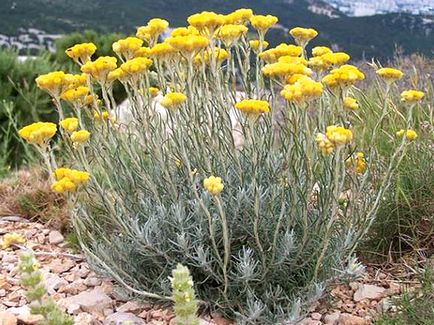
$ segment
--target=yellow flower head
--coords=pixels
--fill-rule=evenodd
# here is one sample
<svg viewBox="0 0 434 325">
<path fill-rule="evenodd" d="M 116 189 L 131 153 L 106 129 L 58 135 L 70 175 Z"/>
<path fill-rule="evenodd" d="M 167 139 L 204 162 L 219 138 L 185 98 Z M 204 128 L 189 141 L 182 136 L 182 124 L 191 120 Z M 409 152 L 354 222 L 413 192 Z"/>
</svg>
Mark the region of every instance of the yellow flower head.
<svg viewBox="0 0 434 325">
<path fill-rule="evenodd" d="M 411 141 L 415 140 L 418 136 L 416 132 L 414 130 L 410 129 L 406 130 L 402 129 L 395 134 L 399 137 L 405 136 L 406 139 L 410 141 Z"/>
<path fill-rule="evenodd" d="M 253 11 L 250 9 L 240 8 L 242 9 L 238 9 L 231 13 L 227 14 L 224 18 L 224 22 L 225 24 L 229 24 L 244 25 L 248 23 L 250 19 L 253 15 Z"/>
<path fill-rule="evenodd" d="M 287 56 L 297 57 L 301 55 L 302 53 L 302 48 L 298 46 L 290 44 L 286 44 L 282 43 L 276 47 L 262 52 L 258 55 L 261 59 L 268 63 L 272 63 L 277 62 L 280 57 Z"/>
<path fill-rule="evenodd" d="M 169 109 L 175 109 L 179 107 L 180 105 L 186 101 L 187 97 L 185 94 L 177 92 L 173 92 L 167 94 L 161 99 L 160 104 L 166 108 Z"/>
<path fill-rule="evenodd" d="M 86 103 L 86 98 L 89 94 L 89 88 L 85 86 L 79 86 L 79 87 L 67 90 L 61 94 L 61 99 L 76 105 L 79 106 L 84 106 Z"/>
<path fill-rule="evenodd" d="M 150 87 L 149 86 L 148 91 L 151 96 L 151 97 L 155 97 L 159 94 L 160 90 L 159 88 L 155 87 Z"/>
<path fill-rule="evenodd" d="M 148 47 L 141 47 L 135 51 L 133 56 L 136 58 L 137 57 L 150 57 L 151 51 L 152 50 Z"/>
<path fill-rule="evenodd" d="M 129 75 L 130 76 L 136 76 L 144 73 L 148 71 L 149 68 L 152 64 L 152 60 L 144 57 L 139 57 L 128 60 L 120 66 L 120 68 L 124 73 Z"/>
<path fill-rule="evenodd" d="M 2 241 L 2 249 L 6 249 L 15 244 L 24 244 L 26 241 L 26 239 L 21 235 L 17 233 L 8 233 L 4 235 Z"/>
<path fill-rule="evenodd" d="M 397 69 L 391 68 L 381 68 L 376 71 L 376 74 L 387 81 L 388 82 L 393 82 L 402 78 L 404 74 L 403 73 L 403 72 Z"/>
<path fill-rule="evenodd" d="M 363 174 L 365 171 L 367 166 L 364 158 L 364 154 L 361 152 L 357 152 L 355 156 L 356 157 L 351 157 L 346 160 L 346 164 L 347 168 L 349 168 L 353 169 L 356 173 L 361 174 Z"/>
<path fill-rule="evenodd" d="M 142 26 L 137 29 L 136 36 L 138 38 L 149 43 L 157 41 L 159 36 L 166 30 L 169 25 L 169 24 L 166 20 L 158 18 L 153 18 L 148 22 L 146 26 Z"/>
<path fill-rule="evenodd" d="M 32 144 L 39 145 L 43 145 L 54 136 L 57 130 L 56 124 L 49 122 L 38 122 L 31 124 L 20 129 L 18 133 L 20 137 L 24 138 L 28 142 Z"/>
<path fill-rule="evenodd" d="M 124 70 L 119 67 L 114 70 L 109 72 L 107 76 L 107 82 L 112 82 L 116 80 L 118 80 L 122 82 L 125 82 L 129 80 L 129 76 Z"/>
<path fill-rule="evenodd" d="M 235 104 L 235 107 L 244 113 L 248 115 L 258 115 L 263 113 L 267 113 L 270 111 L 270 107 L 268 102 L 263 100 L 249 99 L 245 99 Z"/>
<path fill-rule="evenodd" d="M 353 85 L 358 81 L 364 80 L 365 76 L 357 67 L 350 65 L 345 65 L 333 70 L 327 75 L 321 81 L 331 89 L 339 87 L 342 88 L 347 88 Z"/>
<path fill-rule="evenodd" d="M 199 35 L 199 31 L 194 27 L 193 26 L 189 26 L 187 27 L 180 27 L 173 29 L 170 35 L 171 37 L 184 36 L 195 35 Z"/>
<path fill-rule="evenodd" d="M 214 196 L 217 195 L 218 195 L 223 191 L 224 187 L 224 185 L 221 178 L 219 177 L 211 176 L 209 177 L 204 179 L 203 184 L 203 185 L 207 192 Z"/>
<path fill-rule="evenodd" d="M 76 187 L 76 185 L 67 177 L 65 177 L 60 180 L 55 182 L 51 185 L 51 189 L 53 192 L 61 194 L 75 191 Z"/>
<path fill-rule="evenodd" d="M 78 130 L 80 131 L 75 131 L 72 133 L 70 137 L 72 142 L 75 143 L 82 143 L 86 142 L 89 138 L 90 136 L 90 132 L 86 130 Z"/>
<path fill-rule="evenodd" d="M 75 77 L 70 74 L 66 74 L 62 71 L 56 71 L 50 73 L 38 76 L 36 79 L 37 86 L 41 89 L 48 92 L 51 96 L 58 99 L 63 92 L 71 87 L 71 83 L 75 81 Z"/>
<path fill-rule="evenodd" d="M 267 30 L 278 22 L 278 18 L 274 16 L 270 15 L 265 15 L 267 16 L 261 15 L 255 15 L 250 18 L 250 22 L 253 28 L 254 28 L 260 33 L 264 34 Z"/>
<path fill-rule="evenodd" d="M 308 77 L 298 78 L 298 80 L 292 84 L 285 85 L 283 89 L 280 94 L 288 101 L 293 102 L 301 102 L 311 100 L 320 97 L 323 91 L 323 87 L 321 83 L 315 81 Z"/>
<path fill-rule="evenodd" d="M 115 122 L 115 118 L 111 116 L 110 116 L 109 112 L 105 111 L 103 111 L 100 113 L 96 111 L 94 112 L 93 113 L 93 117 L 96 122 L 107 121 Z"/>
<path fill-rule="evenodd" d="M 327 53 L 322 55 L 321 57 L 323 61 L 331 66 L 336 66 L 336 67 L 341 65 L 344 64 L 350 60 L 350 56 L 346 53 L 342 52 L 337 52 L 333 53 Z"/>
<path fill-rule="evenodd" d="M 329 69 L 331 65 L 328 61 L 324 59 L 324 56 L 318 56 L 314 57 L 310 57 L 308 62 L 307 65 L 311 68 L 318 71 L 323 71 Z"/>
<path fill-rule="evenodd" d="M 224 25 L 219 28 L 216 33 L 217 38 L 223 41 L 226 47 L 229 47 L 235 44 L 236 44 L 240 37 L 244 35 L 248 32 L 248 28 L 244 25 L 240 25 L 228 24 L 229 25 Z"/>
<path fill-rule="evenodd" d="M 255 52 L 262 51 L 266 49 L 268 47 L 269 43 L 267 41 L 263 41 L 262 44 L 262 49 L 260 49 L 260 40 L 250 40 L 249 43 L 251 49 Z"/>
<path fill-rule="evenodd" d="M 415 90 L 406 90 L 401 93 L 401 100 L 405 102 L 413 103 L 421 101 L 424 97 L 425 96 L 424 92 Z"/>
<path fill-rule="evenodd" d="M 305 65 L 301 64 L 293 63 L 277 62 L 275 63 L 267 64 L 262 68 L 262 72 L 265 76 L 273 78 L 285 78 L 290 75 L 297 74 L 307 75 L 308 76 L 312 74 L 312 70 L 306 67 Z"/>
<path fill-rule="evenodd" d="M 153 59 L 154 58 L 165 60 L 172 59 L 178 52 L 178 50 L 174 48 L 167 42 L 162 42 L 164 43 L 158 43 L 153 46 L 150 51 L 150 55 Z"/>
<path fill-rule="evenodd" d="M 171 37 L 167 39 L 168 44 L 177 50 L 188 55 L 191 55 L 196 53 L 207 47 L 209 42 L 207 38 L 203 36 L 197 35 L 191 35 L 187 36 L 183 36 Z"/>
<path fill-rule="evenodd" d="M 351 131 L 351 130 L 345 128 L 340 126 L 334 125 L 330 126 L 328 126 L 326 130 L 326 137 L 332 142 L 334 146 L 339 146 L 344 145 L 348 143 L 353 139 L 353 135 Z"/>
<path fill-rule="evenodd" d="M 91 57 L 96 51 L 97 47 L 92 43 L 84 43 L 80 44 L 77 44 L 72 47 L 68 48 L 65 52 L 67 56 L 71 58 L 77 63 L 81 65 L 86 63 L 86 62 L 90 61 Z"/>
<path fill-rule="evenodd" d="M 203 11 L 203 12 L 195 14 L 189 16 L 187 20 L 189 24 L 197 29 L 201 35 L 209 38 L 213 36 L 215 31 L 221 26 L 225 23 L 225 16 L 214 12 Z"/>
<path fill-rule="evenodd" d="M 69 117 L 71 118 L 67 118 L 59 122 L 60 126 L 66 131 L 69 133 L 71 133 L 77 130 L 79 123 L 78 119 L 74 117 Z"/>
<path fill-rule="evenodd" d="M 104 83 L 107 81 L 107 77 L 109 73 L 117 68 L 117 58 L 108 56 L 98 57 L 95 61 L 90 61 L 85 64 L 81 67 L 81 71 L 90 75 L 100 83 Z"/>
<path fill-rule="evenodd" d="M 303 47 L 305 47 L 307 43 L 318 35 L 318 33 L 315 29 L 309 28 L 295 27 L 289 31 L 289 33 L 295 40 L 297 44 Z"/>
<path fill-rule="evenodd" d="M 118 40 L 112 44 L 112 48 L 115 53 L 122 58 L 126 60 L 130 59 L 134 57 L 135 57 L 135 53 L 140 50 L 143 44 L 143 40 L 136 37 L 126 37 L 128 38 Z"/>
<path fill-rule="evenodd" d="M 211 50 L 207 50 L 202 53 L 197 54 L 195 58 L 194 59 L 194 63 L 197 64 L 201 64 L 203 61 L 205 64 L 209 64 L 211 60 Z M 224 49 L 218 48 L 214 48 L 214 58 L 216 62 L 221 63 L 229 57 L 229 53 Z"/>
<path fill-rule="evenodd" d="M 345 97 L 343 101 L 343 104 L 345 108 L 352 110 L 357 110 L 359 107 L 359 105 L 356 99 L 352 97 Z"/>
<path fill-rule="evenodd" d="M 329 47 L 321 46 L 317 46 L 312 49 L 312 53 L 313 57 L 316 57 L 331 53 L 333 53 L 333 52 Z"/>
<path fill-rule="evenodd" d="M 56 181 L 52 184 L 51 188 L 53 192 L 58 193 L 63 193 L 74 192 L 78 186 L 86 184 L 89 180 L 90 174 L 86 172 L 67 168 L 57 168 L 54 172 L 54 177 Z"/>
<path fill-rule="evenodd" d="M 324 155 L 330 155 L 334 150 L 334 146 L 332 142 L 328 139 L 326 135 L 322 133 L 318 133 L 315 140 L 317 144 L 319 151 Z"/>
</svg>

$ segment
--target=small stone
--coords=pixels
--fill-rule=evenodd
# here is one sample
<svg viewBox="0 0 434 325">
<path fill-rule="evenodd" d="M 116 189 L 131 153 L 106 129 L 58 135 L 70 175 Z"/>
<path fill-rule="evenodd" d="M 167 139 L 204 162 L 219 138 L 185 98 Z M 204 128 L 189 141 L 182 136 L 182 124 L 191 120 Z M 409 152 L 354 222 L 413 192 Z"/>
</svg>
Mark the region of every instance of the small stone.
<svg viewBox="0 0 434 325">
<path fill-rule="evenodd" d="M 16 325 L 17 323 L 17 319 L 14 314 L 13 314 L 9 312 L 0 312 L 0 325 Z"/>
<path fill-rule="evenodd" d="M 320 325 L 322 324 L 321 321 L 312 319 L 313 318 L 306 318 L 298 324 L 303 325 Z"/>
<path fill-rule="evenodd" d="M 48 293 L 51 294 L 56 293 L 54 292 L 60 288 L 60 287 L 68 285 L 68 282 L 63 279 L 57 275 L 52 273 L 49 273 L 45 274 L 45 287 Z"/>
<path fill-rule="evenodd" d="M 0 297 L 5 297 L 6 295 L 6 290 L 2 289 L 0 289 Z"/>
<path fill-rule="evenodd" d="M 101 284 L 101 280 L 99 278 L 95 277 L 88 277 L 90 278 L 86 278 L 83 283 L 88 286 L 90 287 L 94 287 L 99 285 Z"/>
<path fill-rule="evenodd" d="M 354 301 L 358 302 L 362 300 L 367 299 L 378 300 L 384 297 L 385 288 L 379 287 L 374 285 L 364 284 L 360 286 L 354 294 Z"/>
<path fill-rule="evenodd" d="M 323 317 L 322 316 L 320 313 L 314 312 L 316 313 L 313 313 L 309 316 L 314 320 L 319 320 Z"/>
<path fill-rule="evenodd" d="M 336 325 L 340 316 L 341 312 L 340 311 L 336 311 L 332 313 L 325 316 L 324 319 L 324 323 L 327 324 L 332 325 Z"/>
<path fill-rule="evenodd" d="M 367 321 L 364 319 L 360 317 L 349 314 L 343 313 L 345 314 L 341 314 L 338 320 L 338 325 L 368 325 Z"/>
<path fill-rule="evenodd" d="M 55 245 L 62 243 L 64 241 L 64 237 L 59 231 L 53 230 L 52 232 L 51 230 L 48 236 L 49 243 Z"/>
<path fill-rule="evenodd" d="M 384 298 L 377 304 L 376 309 L 378 313 L 385 313 L 391 310 L 393 306 L 393 304 L 390 298 Z"/>
<path fill-rule="evenodd" d="M 112 307 L 112 301 L 110 297 L 105 294 L 105 293 L 98 289 L 94 289 L 92 290 L 83 292 L 79 294 L 62 300 L 61 304 L 67 308 L 72 304 L 78 304 L 83 311 L 90 313 L 96 313 L 101 315 L 103 314 L 103 310 Z"/>
<path fill-rule="evenodd" d="M 126 322 L 130 322 L 131 324 L 138 325 L 144 325 L 146 324 L 142 319 L 131 313 L 119 312 L 117 312 L 107 317 L 103 324 L 106 325 L 120 325 Z"/>
<path fill-rule="evenodd" d="M 80 313 L 81 309 L 79 304 L 69 304 L 71 305 L 67 306 L 67 313 L 73 315 L 78 315 Z"/>
<path fill-rule="evenodd" d="M 32 324 L 36 324 L 43 320 L 43 316 L 41 315 L 35 315 L 31 314 L 31 310 L 30 310 L 29 306 L 25 305 L 25 306 L 14 308 L 9 308 L 8 311 L 9 312 L 15 315 L 18 321 L 22 323 L 31 325 Z"/>
<path fill-rule="evenodd" d="M 75 321 L 74 325 L 89 325 L 94 323 L 92 315 L 88 313 L 80 313 L 75 317 Z"/>
<path fill-rule="evenodd" d="M 119 312 L 137 312 L 143 309 L 142 305 L 139 304 L 133 301 L 129 301 L 124 304 L 120 306 L 116 309 L 118 313 Z"/>
<path fill-rule="evenodd" d="M 70 270 L 75 264 L 74 262 L 68 259 L 63 259 L 65 260 L 59 259 L 55 259 L 51 261 L 51 262 L 48 266 L 48 268 L 53 272 L 51 273 L 61 274 Z"/>
</svg>

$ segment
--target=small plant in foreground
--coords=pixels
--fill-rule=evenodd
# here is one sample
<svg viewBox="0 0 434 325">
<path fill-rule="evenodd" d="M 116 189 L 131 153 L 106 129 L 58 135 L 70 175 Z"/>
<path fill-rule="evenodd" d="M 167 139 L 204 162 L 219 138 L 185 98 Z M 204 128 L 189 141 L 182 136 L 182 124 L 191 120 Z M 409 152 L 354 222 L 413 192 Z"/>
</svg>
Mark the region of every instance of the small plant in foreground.
<svg viewBox="0 0 434 325">
<path fill-rule="evenodd" d="M 172 296 L 174 304 L 174 309 L 176 316 L 176 325 L 198 325 L 199 321 L 197 316 L 198 308 L 198 301 L 196 300 L 193 285 L 194 285 L 193 280 L 188 269 L 180 264 L 178 264 L 176 268 L 172 272 L 172 277 L 170 278 L 172 289 Z"/>
<path fill-rule="evenodd" d="M 73 224 L 81 245 L 93 265 L 133 292 L 146 298 L 173 300 L 169 278 L 178 261 L 191 272 L 198 297 L 239 322 L 252 324 L 289 323 L 301 318 L 308 305 L 320 297 L 326 285 L 337 276 L 355 275 L 362 268 L 353 260 L 353 252 L 375 219 L 379 204 L 388 190 L 397 168 L 410 146 L 420 140 L 414 127 L 413 112 L 419 108 L 419 101 L 401 93 L 397 87 L 399 73 L 379 73 L 378 92 L 385 95 L 374 98 L 378 118 L 373 125 L 366 125 L 357 85 L 366 77 L 359 68 L 349 64 L 349 55 L 322 47 L 308 54 L 306 46 L 317 34 L 316 30 L 297 28 L 290 31 L 297 44 L 282 44 L 267 50 L 264 38 L 268 30 L 278 21 L 277 17 L 256 15 L 249 9 L 241 9 L 227 15 L 205 12 L 189 16 L 188 27 L 175 29 L 165 41 L 159 42 L 159 36 L 169 23 L 161 19 L 153 19 L 135 35 L 113 43 L 115 55 L 90 60 L 94 46 L 80 44 L 67 52 L 85 74 L 73 75 L 60 71 L 37 77 L 38 86 L 51 94 L 60 119 L 60 126 L 42 123 L 24 127 L 19 133 L 40 152 L 50 173 L 53 191 L 66 197 L 73 210 Z M 121 111 L 113 99 L 113 85 L 120 83 L 125 87 L 130 105 L 129 111 Z M 53 150 L 53 135 L 60 132 L 59 144 L 69 166 L 58 166 Z M 386 141 L 392 149 L 384 155 L 376 144 Z M 247 32 L 249 23 L 257 33 L 253 41 Z M 150 67 L 155 69 L 157 85 L 150 81 Z M 395 122 L 393 130 L 382 128 L 390 119 Z M 75 120 L 64 114 L 71 106 Z"/>
<path fill-rule="evenodd" d="M 46 292 L 44 285 L 42 273 L 39 270 L 39 265 L 32 252 L 28 251 L 20 254 L 20 262 L 18 266 L 21 276 L 21 283 L 27 290 L 26 297 L 30 304 L 32 314 L 41 315 L 43 316 L 43 320 L 37 323 L 41 325 L 73 325 L 74 322 L 72 317 L 67 315 L 60 310 L 52 299 L 43 299 Z"/>
</svg>

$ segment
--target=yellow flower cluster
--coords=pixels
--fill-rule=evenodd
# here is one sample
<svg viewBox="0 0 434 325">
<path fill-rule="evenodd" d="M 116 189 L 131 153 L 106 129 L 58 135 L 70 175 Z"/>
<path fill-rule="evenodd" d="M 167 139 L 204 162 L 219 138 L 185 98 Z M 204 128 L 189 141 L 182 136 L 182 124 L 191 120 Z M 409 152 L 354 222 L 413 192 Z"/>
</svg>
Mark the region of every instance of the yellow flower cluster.
<svg viewBox="0 0 434 325">
<path fill-rule="evenodd" d="M 90 135 L 90 132 L 86 130 L 78 130 L 80 131 L 76 131 L 72 132 L 71 137 L 70 135 L 71 141 L 75 144 L 80 144 L 85 142 L 89 139 Z"/>
<path fill-rule="evenodd" d="M 166 20 L 158 18 L 153 18 L 148 22 L 146 26 L 142 26 L 137 29 L 136 36 L 137 37 L 149 43 L 152 43 L 157 41 L 159 36 L 166 30 L 169 25 L 169 24 Z"/>
<path fill-rule="evenodd" d="M 172 92 L 167 94 L 161 99 L 160 104 L 166 108 L 169 109 L 175 109 L 179 107 L 180 105 L 186 101 L 187 97 L 185 94 L 178 92 Z"/>
<path fill-rule="evenodd" d="M 77 130 L 79 123 L 78 119 L 74 117 L 69 117 L 71 118 L 67 118 L 59 122 L 60 126 L 66 131 L 69 133 L 71 133 Z"/>
<path fill-rule="evenodd" d="M 200 64 L 204 62 L 205 64 L 209 64 L 211 60 L 212 55 L 211 54 L 211 50 L 208 50 L 204 52 L 196 55 L 194 59 L 195 64 Z M 218 48 L 214 48 L 214 58 L 216 62 L 220 63 L 229 58 L 229 53 L 224 49 Z"/>
<path fill-rule="evenodd" d="M 80 106 L 89 105 L 93 98 L 89 95 L 89 88 L 85 86 L 79 86 L 79 87 L 67 90 L 61 94 L 61 99 L 76 105 Z"/>
<path fill-rule="evenodd" d="M 330 155 L 334 150 L 334 146 L 330 140 L 328 139 L 326 135 L 322 133 L 318 133 L 315 139 L 319 150 L 323 155 Z"/>
<path fill-rule="evenodd" d="M 224 17 L 225 21 L 224 22 L 225 24 L 229 24 L 244 25 L 248 23 L 250 19 L 253 15 L 253 11 L 251 9 L 241 8 L 242 9 L 238 9 L 233 12 L 228 14 Z"/>
<path fill-rule="evenodd" d="M 49 122 L 36 122 L 24 127 L 18 131 L 19 136 L 25 139 L 29 143 L 37 145 L 43 145 L 55 135 L 57 131 L 57 127 L 56 124 Z"/>
<path fill-rule="evenodd" d="M 152 60 L 144 57 L 139 57 L 128 60 L 120 66 L 120 69 L 126 74 L 130 76 L 136 76 L 145 73 L 149 68 L 152 64 Z"/>
<path fill-rule="evenodd" d="M 357 152 L 355 156 L 356 157 L 351 157 L 346 160 L 346 163 L 347 167 L 353 169 L 355 173 L 361 174 L 365 172 L 367 166 L 364 158 L 364 154 L 361 152 Z"/>
<path fill-rule="evenodd" d="M 93 117 L 95 121 L 99 122 L 103 120 L 107 121 L 109 120 L 113 122 L 115 121 L 115 118 L 110 116 L 110 113 L 106 111 L 102 111 L 101 113 L 95 111 L 93 114 Z"/>
<path fill-rule="evenodd" d="M 178 54 L 178 50 L 174 48 L 167 42 L 162 42 L 164 43 L 159 43 L 154 45 L 150 50 L 150 54 L 149 52 L 150 57 L 158 59 L 167 60 L 173 58 L 173 57 L 177 52 Z"/>
<path fill-rule="evenodd" d="M 415 131 L 411 129 L 406 130 L 402 129 L 395 134 L 399 137 L 403 137 L 404 135 L 406 139 L 410 141 L 411 141 L 415 140 L 418 136 L 416 132 L 417 131 Z"/>
<path fill-rule="evenodd" d="M 277 62 L 280 57 L 287 56 L 297 57 L 301 55 L 302 53 L 302 48 L 298 46 L 290 44 L 286 44 L 282 43 L 274 48 L 272 48 L 263 52 L 259 53 L 259 57 L 263 60 L 268 63 L 272 63 Z"/>
<path fill-rule="evenodd" d="M 265 50 L 268 46 L 270 44 L 266 41 L 262 41 L 262 49 L 260 49 L 260 40 L 250 40 L 249 43 L 251 49 L 256 52 L 261 50 Z"/>
<path fill-rule="evenodd" d="M 213 37 L 216 30 L 225 23 L 225 16 L 214 12 L 204 11 L 203 12 L 194 14 L 189 16 L 187 20 L 190 25 L 194 27 L 198 30 L 200 34 L 208 38 Z"/>
<path fill-rule="evenodd" d="M 352 97 L 345 97 L 343 100 L 343 104 L 345 108 L 352 110 L 357 110 L 359 107 L 359 105 L 356 99 Z"/>
<path fill-rule="evenodd" d="M 86 184 L 88 182 L 90 174 L 88 172 L 82 171 L 66 168 L 57 168 L 54 172 L 54 177 L 56 181 L 52 184 L 51 188 L 53 192 L 58 193 L 63 193 L 72 192 L 76 190 L 78 186 Z"/>
<path fill-rule="evenodd" d="M 289 31 L 289 34 L 294 38 L 296 43 L 301 46 L 304 47 L 308 44 L 307 43 L 318 35 L 318 33 L 315 29 L 309 28 L 295 27 Z"/>
<path fill-rule="evenodd" d="M 244 113 L 248 115 L 258 115 L 264 113 L 268 113 L 270 110 L 269 104 L 268 102 L 263 100 L 249 99 L 245 99 L 235 104 L 235 107 Z"/>
<path fill-rule="evenodd" d="M 166 41 L 170 46 L 179 51 L 187 55 L 191 55 L 195 54 L 206 47 L 209 43 L 208 39 L 203 36 L 197 35 L 190 35 L 186 36 L 182 36 L 170 37 Z"/>
<path fill-rule="evenodd" d="M 357 67 L 350 65 L 344 65 L 340 67 L 335 69 L 334 69 L 327 75 L 321 81 L 331 89 L 336 88 L 336 87 L 345 88 L 349 87 L 353 85 L 358 81 L 364 80 L 365 76 Z"/>
<path fill-rule="evenodd" d="M 217 30 L 216 34 L 217 38 L 223 41 L 226 47 L 230 48 L 229 47 L 237 43 L 240 37 L 244 35 L 248 32 L 248 28 L 247 27 L 243 25 L 228 24 L 222 26 Z"/>
<path fill-rule="evenodd" d="M 155 97 L 159 94 L 160 90 L 159 88 L 155 87 L 150 87 L 149 86 L 148 91 L 151 96 L 151 97 Z"/>
<path fill-rule="evenodd" d="M 112 44 L 112 48 L 115 53 L 126 60 L 128 60 L 136 56 L 136 53 L 142 49 L 143 41 L 143 40 L 136 37 L 126 37 L 128 38 L 118 40 Z"/>
<path fill-rule="evenodd" d="M 223 191 L 224 187 L 224 185 L 221 178 L 219 177 L 211 176 L 209 177 L 204 179 L 203 184 L 204 188 L 213 196 L 218 195 Z"/>
<path fill-rule="evenodd" d="M 413 103 L 421 101 L 424 97 L 425 96 L 424 92 L 415 90 L 406 90 L 401 93 L 401 100 L 405 102 Z"/>
<path fill-rule="evenodd" d="M 322 55 L 333 53 L 331 49 L 329 47 L 321 46 L 317 46 L 312 49 L 312 56 L 315 57 L 324 56 Z"/>
<path fill-rule="evenodd" d="M 15 244 L 24 244 L 26 241 L 26 239 L 21 235 L 17 233 L 8 233 L 4 235 L 2 241 L 2 249 L 6 249 Z"/>
<path fill-rule="evenodd" d="M 334 53 L 329 49 L 325 47 L 320 47 L 318 48 L 314 48 L 314 50 L 317 49 L 314 56 L 309 59 L 308 64 L 312 68 L 318 70 L 326 70 L 332 66 L 337 67 L 349 61 L 351 56 L 343 52 L 338 52 Z M 320 53 L 324 53 L 320 55 Z"/>
<path fill-rule="evenodd" d="M 77 63 L 81 65 L 91 60 L 91 56 L 96 52 L 97 48 L 94 43 L 84 43 L 80 44 L 77 44 L 72 47 L 68 48 L 65 52 L 67 56 L 71 58 Z"/>
<path fill-rule="evenodd" d="M 67 74 L 62 71 L 55 71 L 50 73 L 38 76 L 36 79 L 37 86 L 41 89 L 47 91 L 52 97 L 56 98 L 60 98 L 60 95 L 66 90 L 74 86 L 77 81 L 81 81 L 81 74 L 77 77 L 71 74 Z"/>
<path fill-rule="evenodd" d="M 388 82 L 393 82 L 402 78 L 404 74 L 403 72 L 397 69 L 391 68 L 381 68 L 376 71 L 376 74 L 384 79 Z"/>
<path fill-rule="evenodd" d="M 81 67 L 81 71 L 90 75 L 100 83 L 104 83 L 107 81 L 107 77 L 109 73 L 117 68 L 117 59 L 114 57 L 107 56 L 103 56 L 98 58 L 94 61 L 90 61 L 85 64 Z"/>
<path fill-rule="evenodd" d="M 304 75 L 308 76 L 312 74 L 312 70 L 308 68 L 303 64 L 291 63 L 286 63 L 282 61 L 278 62 L 265 65 L 262 69 L 262 72 L 265 76 L 275 78 L 285 78 L 291 75 L 297 74 Z"/>
<path fill-rule="evenodd" d="M 311 100 L 317 98 L 322 95 L 323 88 L 322 84 L 313 80 L 308 77 L 300 77 L 293 84 L 289 84 L 284 87 L 281 92 L 280 95 L 290 102 L 301 102 Z"/>
<path fill-rule="evenodd" d="M 278 18 L 274 16 L 270 15 L 255 15 L 250 18 L 250 22 L 253 28 L 255 28 L 260 34 L 264 34 L 267 30 L 278 22 Z"/>
<path fill-rule="evenodd" d="M 329 140 L 336 146 L 339 146 L 344 145 L 348 143 L 353 139 L 353 136 L 352 131 L 341 126 L 333 125 L 332 126 L 328 126 L 326 130 L 326 135 Z"/>
</svg>

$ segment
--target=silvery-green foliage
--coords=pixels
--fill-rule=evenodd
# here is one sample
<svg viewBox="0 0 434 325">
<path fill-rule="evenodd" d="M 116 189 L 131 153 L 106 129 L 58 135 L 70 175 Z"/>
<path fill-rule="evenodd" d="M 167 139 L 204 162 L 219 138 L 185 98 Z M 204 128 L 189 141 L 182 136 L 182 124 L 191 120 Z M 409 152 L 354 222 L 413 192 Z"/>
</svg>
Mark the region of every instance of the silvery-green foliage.
<svg viewBox="0 0 434 325">
<path fill-rule="evenodd" d="M 128 91 L 132 118 L 128 124 L 101 123 L 88 126 L 92 133 L 92 138 L 83 155 L 72 150 L 74 164 L 92 173 L 92 181 L 78 198 L 73 221 L 82 246 L 93 265 L 132 292 L 147 298 L 170 300 L 170 284 L 168 277 L 179 262 L 188 268 L 194 280 L 197 295 L 200 300 L 246 324 L 290 323 L 300 318 L 308 305 L 318 298 L 329 281 L 345 272 L 353 274 L 358 269 L 351 257 L 359 239 L 366 233 L 405 147 L 404 141 L 397 143 L 395 157 L 382 164 L 374 143 L 380 135 L 374 132 L 367 147 L 357 148 L 357 133 L 354 143 L 339 149 L 330 156 L 324 156 L 316 150 L 315 134 L 324 131 L 327 125 L 363 123 L 344 112 L 335 94 L 325 92 L 320 100 L 299 104 L 283 103 L 276 91 L 278 86 L 272 81 L 265 87 L 261 75 L 251 76 L 255 69 L 241 76 L 246 98 L 260 98 L 271 103 L 271 112 L 257 119 L 246 118 L 232 108 L 237 94 L 231 82 L 231 65 L 237 63 L 234 55 L 225 66 L 201 67 L 196 71 L 179 61 L 176 69 L 168 65 L 164 69 L 173 69 L 175 79 L 171 84 L 187 95 L 187 101 L 178 109 L 161 116 L 154 111 L 151 98 L 138 90 L 150 87 L 146 78 L 124 84 Z M 357 150 L 363 150 L 367 159 L 367 171 L 360 175 L 345 167 L 345 160 Z M 219 196 L 211 196 L 202 186 L 203 179 L 211 175 L 222 177 L 225 189 Z M 239 133 L 234 131 L 232 116 L 239 122 Z M 248 66 L 248 57 L 240 56 L 241 64 Z M 169 83 L 160 85 L 164 90 Z"/>
</svg>

